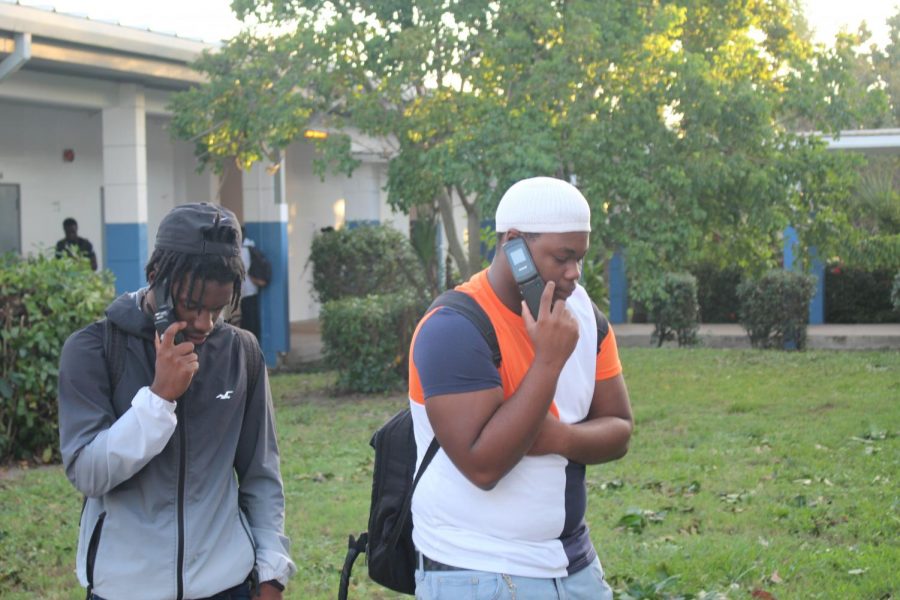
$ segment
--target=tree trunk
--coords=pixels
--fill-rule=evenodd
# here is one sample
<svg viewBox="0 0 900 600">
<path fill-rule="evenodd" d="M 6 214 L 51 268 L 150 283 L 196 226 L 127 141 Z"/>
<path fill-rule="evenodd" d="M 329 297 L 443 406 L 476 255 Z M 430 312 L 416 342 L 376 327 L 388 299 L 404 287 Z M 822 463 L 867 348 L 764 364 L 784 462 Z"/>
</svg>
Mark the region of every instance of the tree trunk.
<svg viewBox="0 0 900 600">
<path fill-rule="evenodd" d="M 470 276 L 480 271 L 482 267 L 481 244 L 481 223 L 480 212 L 478 209 L 477 203 L 473 201 L 466 206 L 467 210 L 468 236 L 468 261 Z"/>
<path fill-rule="evenodd" d="M 469 266 L 464 250 L 457 234 L 453 212 L 452 197 L 449 192 L 445 191 L 438 196 L 438 204 L 444 231 L 447 237 L 449 251 L 456 263 L 463 278 L 467 279 L 474 273 L 470 271 Z"/>
</svg>

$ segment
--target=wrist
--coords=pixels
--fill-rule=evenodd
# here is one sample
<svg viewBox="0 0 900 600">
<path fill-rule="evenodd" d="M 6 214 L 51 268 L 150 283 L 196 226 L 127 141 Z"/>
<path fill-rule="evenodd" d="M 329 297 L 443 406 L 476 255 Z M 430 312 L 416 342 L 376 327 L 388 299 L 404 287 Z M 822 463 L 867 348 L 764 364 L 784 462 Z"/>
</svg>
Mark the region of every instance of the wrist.
<svg viewBox="0 0 900 600">
<path fill-rule="evenodd" d="M 536 351 L 532 366 L 543 370 L 542 376 L 550 376 L 554 378 L 558 378 L 568 358 L 559 359 L 561 358 L 551 353 Z"/>
<path fill-rule="evenodd" d="M 159 391 L 152 385 L 151 385 L 149 389 L 152 394 L 161 399 L 167 402 L 171 403 L 175 403 L 177 399 L 171 399 Z"/>
</svg>

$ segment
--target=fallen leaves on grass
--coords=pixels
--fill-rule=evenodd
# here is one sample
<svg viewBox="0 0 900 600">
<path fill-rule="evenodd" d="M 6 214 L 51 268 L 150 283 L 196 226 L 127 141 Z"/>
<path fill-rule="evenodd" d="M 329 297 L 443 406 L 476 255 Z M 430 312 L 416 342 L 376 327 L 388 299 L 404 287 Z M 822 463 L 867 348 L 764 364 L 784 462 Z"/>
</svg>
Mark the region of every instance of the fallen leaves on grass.
<svg viewBox="0 0 900 600">
<path fill-rule="evenodd" d="M 666 511 L 654 511 L 645 509 L 631 508 L 620 519 L 616 526 L 631 533 L 638 534 L 642 533 L 649 523 L 661 523 L 666 515 Z"/>
</svg>

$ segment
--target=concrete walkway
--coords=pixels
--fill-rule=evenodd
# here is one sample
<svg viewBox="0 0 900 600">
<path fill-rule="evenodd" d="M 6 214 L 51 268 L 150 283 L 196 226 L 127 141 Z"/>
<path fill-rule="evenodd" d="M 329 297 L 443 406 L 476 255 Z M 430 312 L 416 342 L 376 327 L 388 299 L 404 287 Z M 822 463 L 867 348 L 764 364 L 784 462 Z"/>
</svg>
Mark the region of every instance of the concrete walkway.
<svg viewBox="0 0 900 600">
<path fill-rule="evenodd" d="M 891 350 L 900 351 L 900 324 L 826 325 L 810 325 L 807 330 L 808 348 L 834 350 Z M 287 369 L 295 369 L 322 359 L 323 348 L 318 320 L 291 323 L 291 350 L 284 358 L 282 366 Z M 743 328 L 736 324 L 705 324 L 700 326 L 699 335 L 702 346 L 712 348 L 750 348 L 749 340 Z M 652 324 L 621 324 L 613 326 L 619 347 L 651 347 Z M 668 341 L 667 346 L 675 345 Z"/>
<path fill-rule="evenodd" d="M 856 325 L 827 324 L 807 326 L 807 345 L 809 349 L 825 350 L 900 350 L 900 324 L 860 324 Z M 702 347 L 714 348 L 750 348 L 750 342 L 745 330 L 739 324 L 702 324 L 698 333 Z M 622 324 L 613 326 L 619 347 L 651 347 L 652 324 Z"/>
</svg>

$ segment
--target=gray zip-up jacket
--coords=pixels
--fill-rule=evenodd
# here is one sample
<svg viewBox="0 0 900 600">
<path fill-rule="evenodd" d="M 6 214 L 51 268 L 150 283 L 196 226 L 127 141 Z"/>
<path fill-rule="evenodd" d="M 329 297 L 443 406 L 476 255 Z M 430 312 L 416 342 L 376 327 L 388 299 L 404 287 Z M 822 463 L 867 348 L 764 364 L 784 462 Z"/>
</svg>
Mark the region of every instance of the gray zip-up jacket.
<svg viewBox="0 0 900 600">
<path fill-rule="evenodd" d="M 261 368 L 255 386 L 248 390 L 247 357 L 236 329 L 220 320 L 203 345 L 198 347 L 199 369 L 186 392 L 176 403 L 167 402 L 149 391 L 156 370 L 153 320 L 139 308 L 142 291 L 121 296 L 107 308 L 107 318 L 128 334 L 124 373 L 113 394 L 104 351 L 104 325 L 97 322 L 73 334 L 63 346 L 59 375 L 59 422 L 61 450 L 67 477 L 86 498 L 81 519 L 75 570 L 82 586 L 91 585 L 95 594 L 107 599 L 162 600 L 204 598 L 239 584 L 257 567 L 260 581 L 278 579 L 283 585 L 297 569 L 288 554 L 289 542 L 284 534 L 284 498 L 274 426 L 271 396 L 265 367 Z"/>
</svg>

